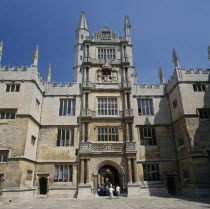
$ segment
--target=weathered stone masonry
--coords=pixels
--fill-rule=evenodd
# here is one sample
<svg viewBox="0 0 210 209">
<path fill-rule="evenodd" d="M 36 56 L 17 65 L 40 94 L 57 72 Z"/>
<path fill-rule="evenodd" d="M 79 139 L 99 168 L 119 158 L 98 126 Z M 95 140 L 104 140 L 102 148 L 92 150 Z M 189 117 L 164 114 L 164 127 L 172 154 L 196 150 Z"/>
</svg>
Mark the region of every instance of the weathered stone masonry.
<svg viewBox="0 0 210 209">
<path fill-rule="evenodd" d="M 124 24 L 125 36 L 120 36 L 106 27 L 93 35 L 90 34 L 84 11 L 82 13 L 76 33 L 74 65 L 74 83 L 51 83 L 52 67 L 48 68 L 47 81 L 43 80 L 38 71 L 39 47 L 36 47 L 32 65 L 27 67 L 0 66 L 0 193 L 0 198 L 5 201 L 38 196 L 44 194 L 51 198 L 55 197 L 76 198 L 88 198 L 97 197 L 100 184 L 108 183 L 114 186 L 120 185 L 121 191 L 129 196 L 139 197 L 153 195 L 181 194 L 188 196 L 209 196 L 210 176 L 210 164 L 209 160 L 210 144 L 210 112 L 209 69 L 188 70 L 181 68 L 175 50 L 173 50 L 173 59 L 175 66 L 173 74 L 169 81 L 165 84 L 162 69 L 159 70 L 160 84 L 137 84 L 136 71 L 133 61 L 131 33 L 131 25 L 127 15 Z M 2 57 L 3 47 L 1 42 L 0 47 L 0 56 Z"/>
</svg>

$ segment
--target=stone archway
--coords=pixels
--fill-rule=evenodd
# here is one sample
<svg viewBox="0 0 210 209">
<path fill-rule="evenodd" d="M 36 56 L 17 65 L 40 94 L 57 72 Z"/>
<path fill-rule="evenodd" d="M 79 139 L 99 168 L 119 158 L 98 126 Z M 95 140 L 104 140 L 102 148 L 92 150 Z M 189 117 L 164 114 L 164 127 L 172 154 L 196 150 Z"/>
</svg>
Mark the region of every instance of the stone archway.
<svg viewBox="0 0 210 209">
<path fill-rule="evenodd" d="M 124 190 L 126 184 L 125 183 L 125 173 L 123 168 L 120 164 L 115 161 L 107 160 L 100 162 L 95 168 L 94 173 L 93 171 L 94 181 L 94 193 L 96 194 L 98 193 L 98 189 L 101 184 L 111 184 L 114 186 L 119 185 L 122 191 Z"/>
</svg>

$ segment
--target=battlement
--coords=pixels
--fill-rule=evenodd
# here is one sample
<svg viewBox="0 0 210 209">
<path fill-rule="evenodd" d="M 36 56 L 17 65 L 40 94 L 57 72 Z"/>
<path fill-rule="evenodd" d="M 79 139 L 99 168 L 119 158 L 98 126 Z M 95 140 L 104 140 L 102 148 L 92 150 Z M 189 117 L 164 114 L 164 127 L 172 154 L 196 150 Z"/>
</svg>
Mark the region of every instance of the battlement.
<svg viewBox="0 0 210 209">
<path fill-rule="evenodd" d="M 134 84 L 135 86 L 135 88 L 145 88 L 152 89 L 150 88 L 154 89 L 157 89 L 162 87 L 164 85 L 160 84 Z"/>
<path fill-rule="evenodd" d="M 45 82 L 42 77 L 38 71 L 37 67 L 33 66 L 0 66 L 0 72 L 1 74 L 0 79 L 3 80 L 29 80 L 36 81 L 36 82 L 40 87 L 42 90 Z"/>
<path fill-rule="evenodd" d="M 71 82 L 73 83 L 67 82 L 63 82 L 65 83 L 59 82 L 45 82 L 45 95 L 51 96 L 56 95 L 75 95 L 73 94 L 79 95 L 80 93 L 80 88 L 79 83 L 77 83 Z"/>
<path fill-rule="evenodd" d="M 134 94 L 138 94 L 139 96 L 139 94 L 147 96 L 146 95 L 156 96 L 159 95 L 164 95 L 164 93 L 165 85 L 163 84 L 134 84 L 133 86 Z"/>
<path fill-rule="evenodd" d="M 210 69 L 189 69 L 177 68 L 174 72 L 172 76 L 170 78 L 167 83 L 167 90 L 169 91 L 177 84 L 175 83 L 182 82 L 206 82 L 210 79 L 209 77 L 210 73 Z"/>
<path fill-rule="evenodd" d="M 47 86 L 54 87 L 72 87 L 77 83 L 65 82 L 45 82 L 49 85 Z"/>
<path fill-rule="evenodd" d="M 210 69 L 180 69 L 186 73 L 184 74 L 209 74 L 210 70 Z"/>
<path fill-rule="evenodd" d="M 30 68 L 31 70 L 31 66 L 0 66 L 0 71 L 26 71 Z"/>
</svg>

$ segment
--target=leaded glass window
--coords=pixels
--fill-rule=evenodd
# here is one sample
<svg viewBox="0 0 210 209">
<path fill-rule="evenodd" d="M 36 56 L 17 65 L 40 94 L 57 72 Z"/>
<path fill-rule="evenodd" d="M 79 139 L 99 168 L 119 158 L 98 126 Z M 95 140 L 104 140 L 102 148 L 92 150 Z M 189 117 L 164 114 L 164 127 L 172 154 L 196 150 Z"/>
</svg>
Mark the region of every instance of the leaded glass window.
<svg viewBox="0 0 210 209">
<path fill-rule="evenodd" d="M 152 99 L 138 99 L 138 114 L 141 115 L 154 115 L 153 104 L 153 103 Z"/>
<path fill-rule="evenodd" d="M 72 182 L 72 178 L 73 170 L 72 165 L 56 165 L 55 168 L 54 178 L 54 182 Z"/>
<path fill-rule="evenodd" d="M 117 141 L 119 140 L 118 133 L 118 127 L 98 127 L 98 141 Z"/>
<path fill-rule="evenodd" d="M 76 101 L 73 99 L 60 99 L 60 105 L 59 112 L 59 116 L 74 116 L 75 114 L 75 107 Z"/>
<path fill-rule="evenodd" d="M 114 60 L 116 59 L 115 50 L 116 49 L 105 48 L 101 48 L 99 49 L 98 50 L 98 59 L 101 60 L 101 59 L 104 60 L 108 59 L 110 60 Z"/>
<path fill-rule="evenodd" d="M 98 98 L 98 115 L 118 115 L 118 111 L 117 98 Z"/>
<path fill-rule="evenodd" d="M 58 129 L 57 142 L 57 146 L 74 146 L 74 128 L 65 128 L 61 129 Z"/>
<path fill-rule="evenodd" d="M 144 127 L 140 128 L 140 137 L 141 145 L 143 146 L 147 146 L 156 145 L 156 138 L 155 129 L 150 127 Z"/>
<path fill-rule="evenodd" d="M 157 164 L 143 164 L 144 177 L 144 181 L 158 181 L 160 180 L 159 169 L 159 165 Z"/>
</svg>

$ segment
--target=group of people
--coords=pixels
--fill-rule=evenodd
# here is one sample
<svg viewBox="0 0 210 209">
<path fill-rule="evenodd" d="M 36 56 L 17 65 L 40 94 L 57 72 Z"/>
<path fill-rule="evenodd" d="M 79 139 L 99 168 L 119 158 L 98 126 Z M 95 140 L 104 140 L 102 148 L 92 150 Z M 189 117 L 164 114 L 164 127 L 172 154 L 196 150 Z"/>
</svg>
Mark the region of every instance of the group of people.
<svg viewBox="0 0 210 209">
<path fill-rule="evenodd" d="M 120 189 L 119 185 L 116 185 L 115 190 L 112 185 L 113 184 L 108 185 L 110 184 L 103 185 L 105 184 L 101 184 L 98 189 L 99 191 L 99 195 L 104 196 L 108 196 L 112 199 L 114 195 L 114 192 L 116 192 L 117 199 L 118 197 L 119 199 L 120 193 Z"/>
</svg>

